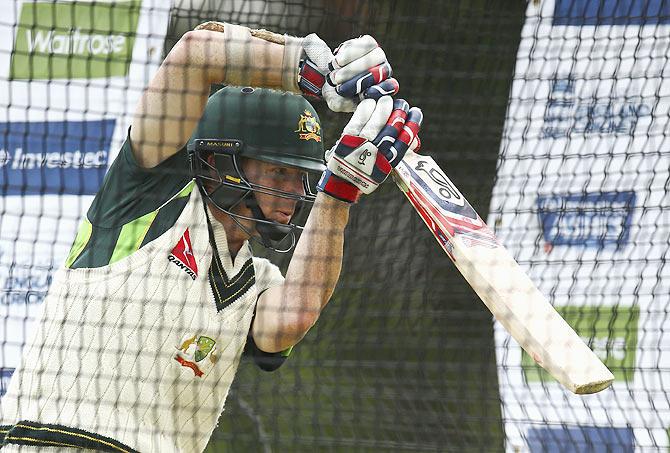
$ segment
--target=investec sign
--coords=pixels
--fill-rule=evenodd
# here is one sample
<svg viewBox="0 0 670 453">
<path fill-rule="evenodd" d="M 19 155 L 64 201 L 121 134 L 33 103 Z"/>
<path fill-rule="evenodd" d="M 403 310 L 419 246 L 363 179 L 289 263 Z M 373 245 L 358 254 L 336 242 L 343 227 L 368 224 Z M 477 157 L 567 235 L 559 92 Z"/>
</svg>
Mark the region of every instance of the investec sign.
<svg viewBox="0 0 670 453">
<path fill-rule="evenodd" d="M 15 38 L 10 73 L 12 79 L 49 79 L 96 78 L 114 76 L 124 76 L 128 73 L 139 15 L 141 0 L 99 2 L 101 1 L 51 2 L 23 2 Z"/>
<path fill-rule="evenodd" d="M 18 122 L 0 123 L 0 186 L 3 195 L 42 195 L 49 194 L 92 195 L 96 193 L 102 182 L 107 168 L 110 146 L 116 121 L 112 119 L 86 121 Z"/>
</svg>

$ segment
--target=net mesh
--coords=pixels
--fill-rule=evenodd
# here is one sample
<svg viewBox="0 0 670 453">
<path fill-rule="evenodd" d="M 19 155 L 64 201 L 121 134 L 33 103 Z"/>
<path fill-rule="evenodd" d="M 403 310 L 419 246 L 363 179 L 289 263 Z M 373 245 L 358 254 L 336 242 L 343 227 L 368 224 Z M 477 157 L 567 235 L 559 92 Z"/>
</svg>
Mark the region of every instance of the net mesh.
<svg viewBox="0 0 670 453">
<path fill-rule="evenodd" d="M 668 247 L 667 188 L 668 73 L 670 2 L 658 0 L 492 2 L 485 0 L 455 1 L 297 0 L 174 1 L 130 0 L 106 2 L 13 2 L 0 22 L 0 129 L 0 321 L 1 394 L 6 392 L 18 363 L 33 370 L 13 394 L 33 417 L 15 419 L 15 403 L 0 399 L 0 431 L 10 452 L 21 436 L 35 447 L 87 437 L 88 448 L 167 451 L 171 436 L 183 438 L 174 451 L 201 451 L 197 438 L 205 435 L 208 451 L 662 451 L 670 447 L 668 304 L 665 259 Z M 188 187 L 188 161 L 159 167 L 145 184 L 122 149 L 138 101 L 164 60 L 185 33 L 208 19 L 299 36 L 315 32 L 333 48 L 346 39 L 369 33 L 383 46 L 401 87 L 400 96 L 422 109 L 426 119 L 421 131 L 422 151 L 432 156 L 566 320 L 615 374 L 614 387 L 592 396 L 574 396 L 541 370 L 493 318 L 393 183 L 386 183 L 351 209 L 339 282 L 321 317 L 280 368 L 270 374 L 259 369 L 249 350 L 242 357 L 219 420 L 217 404 L 227 389 L 225 372 L 218 388 L 163 386 L 158 403 L 140 412 L 146 386 L 125 380 L 122 369 L 140 370 L 148 382 L 160 382 L 174 369 L 153 367 L 151 357 L 165 357 L 190 381 L 235 355 L 171 311 L 184 306 L 162 273 L 151 273 L 142 261 L 165 236 L 199 191 Z M 120 282 L 106 279 L 120 266 L 86 274 L 99 285 L 70 285 L 43 303 L 60 267 L 97 268 L 108 262 L 136 262 L 136 271 L 117 271 Z M 191 219 L 179 218 L 179 240 L 165 250 L 187 275 L 207 273 L 207 266 L 194 269 L 185 251 L 206 249 Z M 326 149 L 334 145 L 350 115 L 331 112 L 324 102 L 315 102 Z M 184 104 L 163 106 L 162 116 L 174 121 L 153 139 L 163 146 L 193 113 Z M 285 274 L 292 259 L 310 262 L 310 255 L 275 254 L 255 243 L 253 256 L 269 258 Z M 222 333 L 243 342 L 251 313 L 246 311 Z M 163 95 L 194 92 L 198 80 L 167 81 Z M 78 367 L 92 350 L 103 389 Z M 140 297 L 136 310 L 111 311 L 112 301 Z M 243 117 L 246 127 L 262 136 L 266 123 Z M 277 279 L 256 269 L 256 284 L 271 286 Z M 36 435 L 63 425 L 66 433 L 58 439 Z M 185 398 L 200 410 L 180 411 L 173 402 Z M 89 208 L 101 186 L 107 198 Z M 243 292 L 244 265 L 234 265 Z M 36 334 L 40 339 L 28 355 L 26 346 Z M 154 338 L 179 338 L 161 347 Z M 192 211 L 205 227 L 204 209 Z M 100 305 L 100 320 L 86 308 Z M 102 181 L 113 161 L 117 171 Z M 211 423 L 213 434 L 200 432 Z"/>
</svg>

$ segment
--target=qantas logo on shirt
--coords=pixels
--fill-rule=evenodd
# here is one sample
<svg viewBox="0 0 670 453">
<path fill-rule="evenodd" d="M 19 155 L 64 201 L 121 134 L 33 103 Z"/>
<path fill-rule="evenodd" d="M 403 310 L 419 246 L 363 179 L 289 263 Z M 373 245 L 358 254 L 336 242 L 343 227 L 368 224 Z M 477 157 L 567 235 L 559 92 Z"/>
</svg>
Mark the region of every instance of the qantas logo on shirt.
<svg viewBox="0 0 670 453">
<path fill-rule="evenodd" d="M 173 249 L 168 257 L 168 261 L 173 263 L 182 269 L 194 280 L 195 280 L 198 274 L 197 266 L 192 247 L 188 227 L 183 234 L 179 241 Z"/>
</svg>

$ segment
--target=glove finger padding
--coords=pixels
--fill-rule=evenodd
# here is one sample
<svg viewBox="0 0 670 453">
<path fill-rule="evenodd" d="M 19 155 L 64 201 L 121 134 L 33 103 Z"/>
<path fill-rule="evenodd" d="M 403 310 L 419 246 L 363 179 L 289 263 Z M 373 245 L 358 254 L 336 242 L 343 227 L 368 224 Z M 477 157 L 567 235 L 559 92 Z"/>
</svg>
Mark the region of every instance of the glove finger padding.
<svg viewBox="0 0 670 453">
<path fill-rule="evenodd" d="M 331 85 L 339 85 L 349 80 L 357 75 L 367 71 L 370 68 L 388 63 L 385 53 L 381 47 L 378 47 L 370 52 L 352 61 L 345 66 L 338 68 L 333 68 L 333 64 L 337 59 L 337 55 L 329 66 L 330 72 L 328 76 Z"/>
<path fill-rule="evenodd" d="M 359 95 L 363 99 L 378 99 L 384 96 L 393 96 L 399 92 L 399 84 L 395 78 L 389 78 L 376 85 L 374 85 L 368 88 Z"/>
<path fill-rule="evenodd" d="M 373 141 L 378 147 L 378 149 L 386 155 L 389 149 L 395 142 L 404 125 L 409 109 L 409 105 L 404 99 L 397 99 L 393 101 L 393 109 L 391 114 L 388 119 L 386 124 Z"/>
<path fill-rule="evenodd" d="M 420 129 L 423 118 L 422 111 L 416 107 L 412 107 L 407 114 L 402 130 L 399 131 L 397 138 L 393 144 L 385 152 L 385 157 L 389 160 L 390 164 L 394 167 L 402 160 L 409 147 L 416 139 Z"/>
<path fill-rule="evenodd" d="M 384 96 L 377 101 L 375 108 L 366 124 L 357 135 L 371 141 L 376 137 L 386 124 L 393 111 L 394 101 L 390 96 Z"/>
<path fill-rule="evenodd" d="M 376 108 L 377 101 L 371 99 L 360 102 L 346 126 L 344 127 L 342 135 L 358 135 L 363 129 L 370 119 Z"/>
<path fill-rule="evenodd" d="M 379 47 L 375 39 L 369 35 L 363 35 L 363 36 L 345 41 L 336 48 L 334 52 L 334 58 L 330 63 L 330 70 L 343 67 L 369 53 Z"/>
<path fill-rule="evenodd" d="M 342 135 L 351 135 L 358 136 L 370 119 L 376 108 L 376 100 L 371 99 L 361 102 L 356 108 L 356 110 L 343 130 Z M 329 162 L 336 146 L 334 146 L 325 152 L 325 160 L 327 164 Z"/>
<path fill-rule="evenodd" d="M 417 153 L 420 151 L 421 147 L 421 141 L 418 135 L 417 135 L 412 143 L 409 148 L 407 152 L 412 152 Z"/>
<path fill-rule="evenodd" d="M 372 67 L 350 78 L 343 83 L 336 86 L 336 91 L 340 96 L 351 98 L 356 96 L 371 87 L 378 84 L 391 77 L 392 73 L 392 69 L 389 63 L 386 62 L 382 64 Z"/>
<path fill-rule="evenodd" d="M 329 108 L 334 112 L 354 112 L 358 104 L 357 99 L 343 97 L 336 93 L 336 89 L 327 83 L 325 83 L 322 88 L 321 93 Z"/>
</svg>

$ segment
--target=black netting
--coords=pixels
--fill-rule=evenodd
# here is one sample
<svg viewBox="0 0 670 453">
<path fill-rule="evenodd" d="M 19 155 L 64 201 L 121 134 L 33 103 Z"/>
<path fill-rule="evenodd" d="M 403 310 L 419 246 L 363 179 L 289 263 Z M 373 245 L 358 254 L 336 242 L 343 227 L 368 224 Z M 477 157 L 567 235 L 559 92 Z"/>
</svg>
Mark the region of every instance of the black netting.
<svg viewBox="0 0 670 453">
<path fill-rule="evenodd" d="M 668 57 L 670 50 L 670 2 L 663 0 L 538 1 L 210 0 L 116 0 L 108 2 L 68 1 L 13 2 L 0 22 L 0 213 L 0 395 L 0 438 L 9 452 L 18 447 L 75 446 L 114 451 L 200 451 L 226 451 L 663 451 L 670 446 L 670 427 L 666 250 L 668 246 Z M 388 182 L 350 208 L 341 273 L 332 297 L 317 321 L 284 362 L 281 354 L 264 355 L 262 333 L 246 341 L 252 316 L 262 319 L 254 297 L 240 305 L 254 284 L 279 301 L 277 272 L 239 251 L 238 261 L 191 261 L 190 256 L 212 256 L 210 240 L 254 230 L 253 222 L 223 213 L 220 208 L 258 218 L 253 204 L 273 197 L 285 212 L 294 200 L 262 188 L 260 198 L 245 194 L 244 177 L 299 192 L 294 162 L 285 159 L 310 140 L 331 148 L 352 114 L 333 112 L 322 99 L 310 106 L 265 91 L 222 88 L 236 73 L 244 85 L 282 86 L 278 68 L 258 69 L 284 42 L 283 34 L 302 37 L 315 32 L 333 49 L 347 39 L 371 34 L 385 51 L 404 100 L 423 109 L 422 153 L 432 156 L 561 315 L 616 376 L 612 387 L 594 395 L 576 396 L 558 384 L 496 322 L 394 183 Z M 278 180 L 252 163 L 202 151 L 191 159 L 207 179 L 201 190 L 191 181 L 187 140 L 192 137 L 207 139 L 224 130 L 245 129 L 240 145 L 252 160 L 286 167 Z M 252 242 L 253 256 L 270 258 L 285 276 L 298 261 L 308 269 L 325 269 L 339 257 L 311 255 L 309 247 L 285 255 L 267 250 L 267 236 Z M 244 25 L 275 48 L 263 53 L 233 38 L 219 48 L 210 32 L 186 33 L 208 20 Z M 306 230 L 313 243 L 339 237 L 336 215 L 328 212 L 319 229 Z M 215 120 L 198 121 L 208 94 L 243 97 L 243 101 L 213 106 Z M 279 319 L 294 319 L 295 297 L 271 308 Z M 273 155 L 281 130 L 302 138 Z M 210 196 L 212 232 L 198 197 Z M 467 247 L 478 247 L 477 237 L 465 235 Z M 560 333 L 541 346 L 564 342 Z M 297 277 L 301 291 L 314 283 Z M 252 96 L 261 96 L 259 105 L 244 104 Z M 226 66 L 224 55 L 240 65 Z"/>
</svg>

